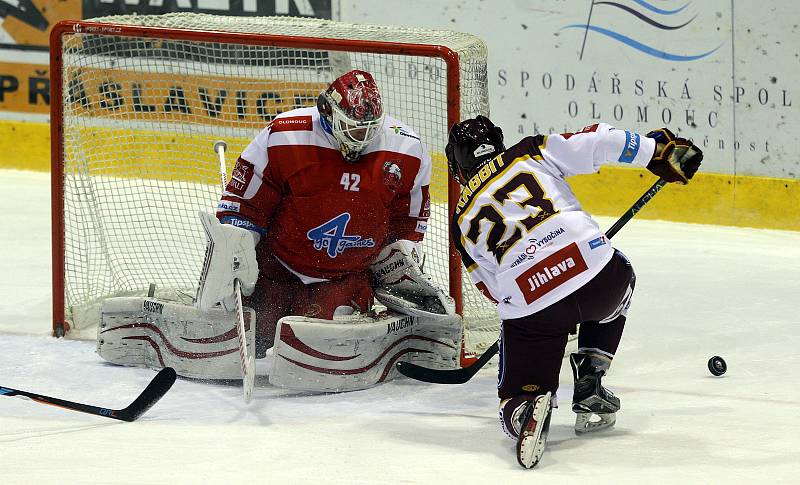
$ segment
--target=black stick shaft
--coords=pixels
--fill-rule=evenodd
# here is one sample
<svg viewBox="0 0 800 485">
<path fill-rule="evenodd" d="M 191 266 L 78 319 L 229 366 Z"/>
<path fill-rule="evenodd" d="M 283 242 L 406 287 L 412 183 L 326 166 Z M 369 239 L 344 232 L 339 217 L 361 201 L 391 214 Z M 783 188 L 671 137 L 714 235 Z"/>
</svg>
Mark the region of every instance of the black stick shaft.
<svg viewBox="0 0 800 485">
<path fill-rule="evenodd" d="M 606 232 L 606 237 L 611 238 L 631 219 L 662 189 L 667 182 L 663 179 L 659 178 L 612 226 Z"/>
<path fill-rule="evenodd" d="M 0 386 L 0 395 L 11 397 L 23 397 L 36 402 L 94 415 L 130 422 L 135 420 L 154 405 L 170 389 L 176 378 L 176 372 L 168 367 L 161 370 L 153 379 L 139 396 L 127 407 L 123 409 L 110 409 L 92 405 L 79 403 L 34 393 Z"/>
</svg>

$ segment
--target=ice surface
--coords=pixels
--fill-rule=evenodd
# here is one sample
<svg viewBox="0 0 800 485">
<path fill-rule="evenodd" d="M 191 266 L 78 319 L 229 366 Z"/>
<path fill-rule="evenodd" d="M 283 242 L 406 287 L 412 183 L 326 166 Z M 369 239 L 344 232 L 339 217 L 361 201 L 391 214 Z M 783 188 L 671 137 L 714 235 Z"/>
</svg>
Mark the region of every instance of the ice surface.
<svg viewBox="0 0 800 485">
<path fill-rule="evenodd" d="M 240 388 L 180 379 L 166 396 L 137 423 L 123 423 L 0 396 L 0 475 L 3 483 L 111 484 L 192 483 L 496 484 L 503 483 L 690 483 L 695 484 L 796 483 L 800 474 L 800 426 L 796 417 L 800 402 L 800 318 L 796 315 L 800 296 L 800 233 L 680 224 L 633 219 L 613 240 L 631 259 L 637 272 L 637 287 L 625 335 L 607 383 L 623 401 L 616 428 L 602 435 L 576 437 L 571 429 L 574 417 L 568 406 L 573 385 L 566 360 L 558 395 L 562 404 L 553 417 L 548 447 L 537 469 L 525 471 L 516 464 L 512 442 L 503 436 L 496 419 L 495 368 L 486 369 L 464 386 L 439 386 L 400 380 L 366 391 L 334 395 L 300 394 L 273 388 L 260 377 L 251 407 L 244 406 Z M 108 366 L 95 355 L 93 342 L 50 339 L 49 175 L 0 170 L 0 188 L 9 205 L 0 237 L 0 385 L 114 408 L 127 406 L 153 376 L 153 371 Z M 723 355 L 730 369 L 721 379 L 711 376 L 705 365 L 711 355 Z M 681 187 L 667 187 L 658 197 L 666 197 Z M 600 223 L 607 228 L 614 220 L 603 218 Z"/>
</svg>

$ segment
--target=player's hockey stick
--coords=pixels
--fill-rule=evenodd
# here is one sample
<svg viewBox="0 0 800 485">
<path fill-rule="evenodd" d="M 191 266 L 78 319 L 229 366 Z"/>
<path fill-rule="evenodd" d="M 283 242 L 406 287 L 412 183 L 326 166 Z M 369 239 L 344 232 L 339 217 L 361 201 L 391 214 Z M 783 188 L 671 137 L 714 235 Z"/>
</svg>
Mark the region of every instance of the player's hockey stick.
<svg viewBox="0 0 800 485">
<path fill-rule="evenodd" d="M 246 341 L 246 330 L 243 315 L 243 308 L 240 283 L 237 278 L 234 282 L 237 323 L 236 327 L 237 333 L 243 388 L 243 393 L 245 404 L 251 401 L 254 388 L 255 376 L 255 361 L 254 356 L 249 356 Z M 213 146 L 215 152 L 219 157 L 221 182 L 223 193 L 226 188 L 226 173 L 225 152 L 227 149 L 227 144 L 221 140 L 215 142 Z"/>
<path fill-rule="evenodd" d="M 499 341 L 495 341 L 472 365 L 463 368 L 447 370 L 426 368 L 409 362 L 398 362 L 397 367 L 399 372 L 407 377 L 424 382 L 443 384 L 461 384 L 470 380 L 499 350 Z M 610 239 L 650 201 L 663 187 L 667 182 L 660 177 L 605 233 L 606 237 Z"/>
<path fill-rule="evenodd" d="M 613 225 L 607 230 L 605 234 L 607 238 L 611 238 L 631 219 L 664 187 L 667 182 L 663 179 L 659 178 Z"/>
<path fill-rule="evenodd" d="M 128 422 L 135 421 L 161 399 L 174 383 L 177 376 L 173 368 L 168 367 L 161 369 L 140 395 L 126 408 L 117 410 L 104 408 L 92 405 L 84 404 L 0 386 L 0 395 L 12 397 L 19 397 L 41 403 L 94 415 L 106 417 Z"/>
<path fill-rule="evenodd" d="M 431 369 L 407 362 L 398 362 L 397 367 L 399 372 L 407 377 L 420 381 L 439 384 L 463 384 L 470 380 L 499 350 L 499 341 L 495 341 L 474 363 L 464 368 L 447 370 L 435 369 Z"/>
</svg>

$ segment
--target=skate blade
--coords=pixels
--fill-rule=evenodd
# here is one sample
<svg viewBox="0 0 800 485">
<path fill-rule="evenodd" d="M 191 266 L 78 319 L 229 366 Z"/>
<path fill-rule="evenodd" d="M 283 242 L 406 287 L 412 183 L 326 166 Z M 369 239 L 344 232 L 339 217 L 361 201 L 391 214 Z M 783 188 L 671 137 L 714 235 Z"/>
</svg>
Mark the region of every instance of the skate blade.
<svg viewBox="0 0 800 485">
<path fill-rule="evenodd" d="M 575 432 L 578 435 L 599 431 L 613 427 L 616 421 L 616 413 L 598 414 L 588 412 L 590 413 L 579 413 L 576 415 Z M 593 417 L 599 418 L 599 420 L 593 421 Z"/>
<path fill-rule="evenodd" d="M 534 467 L 539 461 L 545 449 L 547 434 L 544 423 L 550 413 L 551 405 L 551 393 L 549 392 L 542 398 L 538 399 L 531 416 L 526 420 L 521 427 L 517 443 L 517 453 L 518 463 L 524 468 L 529 469 Z M 543 423 L 540 427 L 539 423 Z"/>
</svg>

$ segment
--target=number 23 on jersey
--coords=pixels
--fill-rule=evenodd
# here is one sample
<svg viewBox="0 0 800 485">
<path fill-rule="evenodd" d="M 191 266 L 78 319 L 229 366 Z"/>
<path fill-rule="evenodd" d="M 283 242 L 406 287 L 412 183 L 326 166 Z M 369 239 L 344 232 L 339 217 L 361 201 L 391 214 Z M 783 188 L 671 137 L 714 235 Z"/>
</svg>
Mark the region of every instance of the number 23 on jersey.
<svg viewBox="0 0 800 485">
<path fill-rule="evenodd" d="M 483 205 L 474 214 L 470 220 L 468 230 L 465 236 L 472 244 L 477 245 L 481 231 L 481 222 L 485 220 L 491 224 L 486 238 L 487 249 L 492 253 L 499 264 L 508 250 L 525 235 L 546 220 L 559 212 L 554 208 L 552 200 L 548 198 L 540 184 L 532 172 L 519 172 L 491 194 L 491 203 Z M 508 232 L 507 220 L 518 221 L 511 224 L 513 233 L 507 238 L 502 241 L 504 235 Z M 494 185 L 490 180 L 475 196 L 480 197 L 481 193 Z M 514 205 L 506 206 L 506 202 L 513 202 Z M 527 194 L 520 197 L 521 192 Z M 519 211 L 524 214 L 520 217 Z"/>
</svg>

